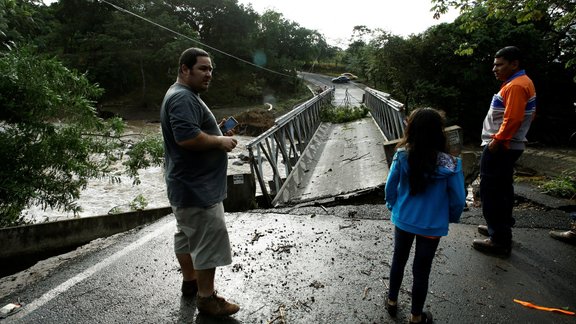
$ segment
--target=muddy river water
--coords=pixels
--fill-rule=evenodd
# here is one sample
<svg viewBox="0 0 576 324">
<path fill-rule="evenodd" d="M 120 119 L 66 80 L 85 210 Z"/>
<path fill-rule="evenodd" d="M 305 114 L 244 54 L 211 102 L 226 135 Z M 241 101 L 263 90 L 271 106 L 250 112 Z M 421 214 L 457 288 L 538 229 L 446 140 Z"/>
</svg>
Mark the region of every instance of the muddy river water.
<svg viewBox="0 0 576 324">
<path fill-rule="evenodd" d="M 77 203 L 83 210 L 75 216 L 74 213 L 51 209 L 44 210 L 39 206 L 33 206 L 24 211 L 25 219 L 35 222 L 54 221 L 78 217 L 85 217 L 103 215 L 107 214 L 113 210 L 118 211 L 130 211 L 130 203 L 142 196 L 147 204 L 145 208 L 156 208 L 169 206 L 163 174 L 163 167 L 157 166 L 139 170 L 141 183 L 133 186 L 133 180 L 126 175 L 120 175 L 121 183 L 112 183 L 109 178 L 95 179 L 91 180 L 82 192 Z M 250 173 L 250 167 L 248 163 L 241 164 L 239 158 L 242 154 L 247 155 L 246 145 L 255 137 L 245 136 L 235 136 L 239 142 L 238 146 L 229 155 L 229 174 L 242 173 Z M 127 133 L 160 132 L 160 125 L 156 123 L 149 123 L 142 121 L 128 121 Z"/>
</svg>

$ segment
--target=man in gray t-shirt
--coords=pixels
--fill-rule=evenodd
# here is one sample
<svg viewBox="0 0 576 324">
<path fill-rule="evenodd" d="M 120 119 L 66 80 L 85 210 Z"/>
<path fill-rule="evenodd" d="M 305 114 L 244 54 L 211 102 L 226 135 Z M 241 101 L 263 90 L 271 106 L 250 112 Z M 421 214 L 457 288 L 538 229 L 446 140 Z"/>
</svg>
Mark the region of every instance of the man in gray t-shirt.
<svg viewBox="0 0 576 324">
<path fill-rule="evenodd" d="M 236 148 L 237 142 L 232 136 L 224 136 L 211 111 L 199 97 L 199 93 L 207 90 L 212 76 L 213 67 L 209 53 L 197 48 L 189 48 L 180 55 L 177 81 L 168 89 L 161 106 L 161 124 L 164 141 L 165 159 L 165 177 L 169 199 L 177 222 L 177 231 L 174 237 L 174 250 L 182 271 L 183 281 L 181 290 L 184 296 L 197 296 L 197 307 L 199 312 L 207 315 L 220 316 L 232 315 L 239 310 L 239 306 L 229 302 L 215 294 L 214 281 L 216 267 L 231 264 L 231 248 L 224 218 L 224 211 L 222 202 L 226 197 L 227 153 Z"/>
<path fill-rule="evenodd" d="M 222 201 L 226 198 L 227 151 L 215 147 L 199 151 L 184 148 L 177 143 L 197 137 L 201 132 L 215 136 L 222 136 L 220 130 L 212 113 L 196 93 L 186 86 L 175 82 L 167 91 L 164 102 L 161 116 L 165 147 L 165 176 L 167 184 L 169 200 L 172 206 L 184 207 L 195 206 L 206 207 Z"/>
</svg>

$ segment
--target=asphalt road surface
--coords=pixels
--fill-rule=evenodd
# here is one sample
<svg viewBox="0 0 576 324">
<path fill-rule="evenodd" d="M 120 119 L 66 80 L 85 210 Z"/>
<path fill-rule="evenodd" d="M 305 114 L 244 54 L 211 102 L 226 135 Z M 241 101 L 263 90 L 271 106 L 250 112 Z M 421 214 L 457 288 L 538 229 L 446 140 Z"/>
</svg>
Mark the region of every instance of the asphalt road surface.
<svg viewBox="0 0 576 324">
<path fill-rule="evenodd" d="M 383 308 L 392 254 L 393 229 L 383 204 L 327 207 L 305 207 L 243 213 L 231 213 L 226 215 L 233 248 L 233 265 L 217 269 L 217 289 L 225 296 L 241 306 L 240 312 L 227 320 L 214 320 L 197 314 L 193 299 L 182 298 L 179 291 L 181 277 L 172 250 L 172 236 L 175 224 L 172 216 L 168 216 L 151 225 L 105 239 L 97 240 L 75 252 L 53 258 L 19 274 L 0 280 L 0 302 L 4 305 L 18 301 L 24 304 L 21 311 L 5 319 L 3 323 L 333 323 L 393 323 Z M 574 323 L 574 317 L 526 308 L 513 301 L 519 299 L 543 306 L 574 309 L 576 304 L 576 285 L 574 279 L 575 247 L 548 238 L 548 228 L 533 228 L 530 224 L 543 217 L 557 219 L 555 226 L 566 222 L 566 215 L 558 211 L 527 210 L 517 215 L 521 219 L 515 231 L 515 245 L 510 258 L 500 258 L 481 254 L 471 248 L 471 240 L 480 237 L 475 228 L 481 218 L 480 211 L 472 209 L 463 215 L 463 224 L 452 225 L 449 236 L 442 239 L 433 266 L 426 308 L 432 311 L 438 323 Z M 408 265 L 400 296 L 399 321 L 405 322 L 409 314 L 411 275 Z"/>
<path fill-rule="evenodd" d="M 332 103 L 334 106 L 357 107 L 361 106 L 364 92 L 364 86 L 354 81 L 351 81 L 347 83 L 332 83 L 331 81 L 332 77 L 319 74 L 300 72 L 302 78 L 318 87 L 323 89 L 327 87 L 335 87 L 334 97 Z"/>
</svg>

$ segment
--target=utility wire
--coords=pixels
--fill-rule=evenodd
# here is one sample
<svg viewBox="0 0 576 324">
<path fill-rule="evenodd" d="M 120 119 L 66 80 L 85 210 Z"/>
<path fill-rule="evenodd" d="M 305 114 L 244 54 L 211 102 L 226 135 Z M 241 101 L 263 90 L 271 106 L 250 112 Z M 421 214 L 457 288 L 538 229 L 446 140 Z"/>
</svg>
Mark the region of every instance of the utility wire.
<svg viewBox="0 0 576 324">
<path fill-rule="evenodd" d="M 177 35 L 185 38 L 200 45 L 242 62 L 260 69 L 276 74 L 288 77 L 292 78 L 292 76 L 279 72 L 263 67 L 243 59 L 223 51 L 203 43 L 197 40 L 191 38 L 185 35 L 155 22 L 130 11 L 119 6 L 115 4 L 109 2 L 105 0 L 100 0 L 100 1 L 109 5 L 118 10 L 134 16 L 156 26 L 166 30 Z"/>
</svg>

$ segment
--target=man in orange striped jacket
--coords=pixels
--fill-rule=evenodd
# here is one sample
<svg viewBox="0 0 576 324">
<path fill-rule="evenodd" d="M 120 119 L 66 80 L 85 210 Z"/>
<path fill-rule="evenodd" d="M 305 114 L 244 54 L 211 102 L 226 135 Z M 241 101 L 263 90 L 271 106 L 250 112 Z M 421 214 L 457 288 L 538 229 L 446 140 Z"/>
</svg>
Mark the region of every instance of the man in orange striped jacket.
<svg viewBox="0 0 576 324">
<path fill-rule="evenodd" d="M 522 53 L 517 47 L 509 46 L 501 49 L 495 54 L 494 62 L 492 71 L 497 79 L 503 81 L 500 91 L 493 97 L 490 108 L 483 123 L 482 138 L 483 151 L 480 166 L 480 192 L 483 215 L 487 224 L 478 226 L 478 232 L 490 238 L 474 240 L 473 246 L 476 250 L 487 253 L 503 255 L 509 255 L 512 247 L 512 230 L 515 220 L 512 214 L 514 198 L 513 175 L 513 167 L 525 148 L 526 137 L 536 109 L 536 92 L 533 82 L 526 74 L 522 66 Z"/>
</svg>

